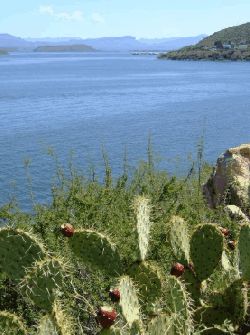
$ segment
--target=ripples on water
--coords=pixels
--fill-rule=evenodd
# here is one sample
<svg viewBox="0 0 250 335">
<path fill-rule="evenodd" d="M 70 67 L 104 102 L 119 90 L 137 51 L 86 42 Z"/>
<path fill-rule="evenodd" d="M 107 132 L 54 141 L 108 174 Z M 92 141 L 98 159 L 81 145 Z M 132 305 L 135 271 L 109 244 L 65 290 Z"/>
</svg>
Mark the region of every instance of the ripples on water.
<svg viewBox="0 0 250 335">
<path fill-rule="evenodd" d="M 118 175 L 122 166 L 123 153 L 126 146 L 130 164 L 135 166 L 137 161 L 145 157 L 148 136 L 151 134 L 155 150 L 162 158 L 160 166 L 176 173 L 175 157 L 180 156 L 180 165 L 177 172 L 182 173 L 188 168 L 187 155 L 196 151 L 196 145 L 205 127 L 205 158 L 212 163 L 225 148 L 250 141 L 250 63 L 216 62 L 187 62 L 158 60 L 152 57 L 141 57 L 122 54 L 97 53 L 93 54 L 61 54 L 17 53 L 0 59 L 0 190 L 0 203 L 5 203 L 14 192 L 22 204 L 23 208 L 29 208 L 27 197 L 27 185 L 24 167 L 24 159 L 31 159 L 31 172 L 37 200 L 44 202 L 48 201 L 51 178 L 54 171 L 54 164 L 46 154 L 48 147 L 53 147 L 61 160 L 67 163 L 71 149 L 75 151 L 75 163 L 84 169 L 93 163 L 99 172 L 103 166 L 101 148 L 103 144 L 109 155 L 114 173 Z"/>
</svg>

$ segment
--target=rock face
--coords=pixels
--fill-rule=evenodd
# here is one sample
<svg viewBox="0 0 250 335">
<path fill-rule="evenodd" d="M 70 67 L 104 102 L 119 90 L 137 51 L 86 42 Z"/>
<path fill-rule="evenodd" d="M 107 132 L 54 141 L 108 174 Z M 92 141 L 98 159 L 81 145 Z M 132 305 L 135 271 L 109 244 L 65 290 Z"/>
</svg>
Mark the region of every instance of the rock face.
<svg viewBox="0 0 250 335">
<path fill-rule="evenodd" d="M 248 218 L 242 211 L 238 206 L 232 205 L 227 205 L 226 207 L 225 205 L 224 211 L 228 214 L 230 218 L 239 222 L 239 223 L 243 223 L 248 222 L 249 224 L 250 220 Z"/>
<path fill-rule="evenodd" d="M 241 208 L 245 213 L 248 212 L 250 201 L 250 144 L 243 144 L 238 147 L 229 149 L 218 158 L 216 166 L 212 174 L 207 182 L 203 187 L 203 193 L 210 207 L 214 208 L 220 205 L 235 205 Z"/>
</svg>

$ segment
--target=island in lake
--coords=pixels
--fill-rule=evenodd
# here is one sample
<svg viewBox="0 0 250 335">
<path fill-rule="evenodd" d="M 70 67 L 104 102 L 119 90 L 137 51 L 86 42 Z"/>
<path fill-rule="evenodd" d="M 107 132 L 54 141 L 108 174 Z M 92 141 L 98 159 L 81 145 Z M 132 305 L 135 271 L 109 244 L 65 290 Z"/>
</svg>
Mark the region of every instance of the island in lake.
<svg viewBox="0 0 250 335">
<path fill-rule="evenodd" d="M 82 45 L 59 45 L 51 46 L 53 45 L 45 46 L 40 46 L 35 49 L 34 48 L 34 52 L 93 52 L 97 51 L 97 50 L 90 46 L 80 44 Z"/>
<path fill-rule="evenodd" d="M 243 60 L 250 61 L 250 23 L 246 23 L 238 26 L 227 28 L 215 33 L 212 35 L 205 38 L 195 45 L 182 48 L 178 50 L 162 53 L 158 57 L 161 59 L 184 60 Z"/>
</svg>

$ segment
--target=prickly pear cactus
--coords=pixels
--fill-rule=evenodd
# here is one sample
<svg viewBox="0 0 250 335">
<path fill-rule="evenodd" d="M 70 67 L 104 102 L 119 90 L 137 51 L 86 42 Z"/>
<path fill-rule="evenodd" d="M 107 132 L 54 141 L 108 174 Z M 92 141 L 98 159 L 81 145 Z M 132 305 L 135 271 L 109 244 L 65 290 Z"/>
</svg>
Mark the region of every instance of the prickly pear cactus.
<svg viewBox="0 0 250 335">
<path fill-rule="evenodd" d="M 148 251 L 151 224 L 150 219 L 150 214 L 151 208 L 149 204 L 149 199 L 146 198 L 142 196 L 137 196 L 134 202 L 134 206 L 137 220 L 137 228 L 139 244 L 140 256 L 140 258 L 142 261 L 146 259 Z"/>
<path fill-rule="evenodd" d="M 100 333 L 100 335 L 129 335 L 129 333 L 126 333 L 124 332 L 120 329 L 113 326 L 108 329 L 103 329 Z"/>
<path fill-rule="evenodd" d="M 8 228 L 2 228 L 0 231 L 0 273 L 5 274 L 11 279 L 17 280 L 23 277 L 25 273 L 25 269 L 31 266 L 36 261 L 42 259 L 45 255 L 45 250 L 42 244 L 33 234 L 16 229 Z"/>
<path fill-rule="evenodd" d="M 232 322 L 236 324 L 240 323 L 244 320 L 247 315 L 249 303 L 248 300 L 248 296 L 247 285 L 240 279 L 234 282 L 225 290 L 224 295 L 225 306 L 228 306 L 231 314 L 232 314 Z"/>
<path fill-rule="evenodd" d="M 165 335 L 176 335 L 173 325 L 173 320 L 171 320 L 170 316 L 166 314 L 162 314 L 152 319 L 148 325 L 148 328 L 147 335 L 160 335 L 158 334 Z"/>
<path fill-rule="evenodd" d="M 202 306 L 195 311 L 194 320 L 199 324 L 203 324 L 208 327 L 219 326 L 223 325 L 226 319 L 227 320 L 231 320 L 232 316 L 232 315 L 228 310 L 228 308 L 224 307 L 203 306 Z"/>
<path fill-rule="evenodd" d="M 176 334 L 183 335 L 181 334 L 189 335 L 193 334 L 193 325 L 192 316 L 193 302 L 190 295 L 187 291 L 185 286 L 180 280 L 173 276 L 169 276 L 167 279 L 166 285 L 164 289 L 164 302 L 163 309 L 171 315 L 175 320 L 172 326 Z"/>
<path fill-rule="evenodd" d="M 134 285 L 132 280 L 128 276 L 124 276 L 120 278 L 119 287 L 121 299 L 120 297 L 120 304 L 122 311 L 122 313 L 126 320 L 129 326 L 132 327 L 133 323 L 139 321 L 140 319 L 140 308 L 139 301 L 137 293 L 137 290 Z"/>
<path fill-rule="evenodd" d="M 119 254 L 115 245 L 110 241 L 108 237 L 102 234 L 92 230 L 81 230 L 75 232 L 73 236 L 69 240 L 69 245 L 74 253 L 78 258 L 79 260 L 92 266 L 102 270 L 112 275 L 116 275 L 121 273 L 121 262 Z"/>
<path fill-rule="evenodd" d="M 39 325 L 37 333 L 37 335 L 59 335 L 54 322 L 51 316 L 47 315 L 41 319 Z"/>
<path fill-rule="evenodd" d="M 155 303 L 160 297 L 162 292 L 162 288 L 164 277 L 157 265 L 152 262 L 139 262 L 141 263 L 136 263 L 129 269 L 129 274 L 137 286 L 139 290 L 140 299 L 142 302 L 142 309 L 146 312 L 150 312 L 153 308 Z"/>
<path fill-rule="evenodd" d="M 190 247 L 189 234 L 187 224 L 182 217 L 174 216 L 171 219 L 169 224 L 170 226 L 169 241 L 171 245 L 172 250 L 175 256 L 177 261 L 183 264 L 188 264 L 190 260 Z"/>
<path fill-rule="evenodd" d="M 243 280 L 250 281 L 250 225 L 248 224 L 244 224 L 241 228 L 238 245 L 239 255 L 239 266 Z"/>
<path fill-rule="evenodd" d="M 57 300 L 54 304 L 52 313 L 43 317 L 40 321 L 38 328 L 38 334 L 36 335 L 72 335 L 74 331 L 74 328 L 73 323 L 69 315 L 66 314 L 63 310 L 59 302 Z"/>
<path fill-rule="evenodd" d="M 221 260 L 223 249 L 223 236 L 216 226 L 212 224 L 202 224 L 197 227 L 191 238 L 190 245 L 190 253 L 196 275 L 200 281 L 207 279 L 213 272 L 220 262 Z"/>
<path fill-rule="evenodd" d="M 19 286 L 22 294 L 28 298 L 38 307 L 47 311 L 51 311 L 55 300 L 62 292 L 62 288 L 64 284 L 68 271 L 67 267 L 64 261 L 56 258 L 49 258 L 35 263 L 35 266 L 29 269 L 26 275 L 20 283 Z"/>
<path fill-rule="evenodd" d="M 18 317 L 17 316 L 6 311 L 0 311 L 0 331 L 1 335 L 28 335 L 27 331 L 25 328 L 23 321 Z"/>
<path fill-rule="evenodd" d="M 210 327 L 210 328 L 202 330 L 201 332 L 197 333 L 197 335 L 232 335 L 232 332 L 228 332 L 227 330 L 223 330 L 218 327 Z"/>
</svg>

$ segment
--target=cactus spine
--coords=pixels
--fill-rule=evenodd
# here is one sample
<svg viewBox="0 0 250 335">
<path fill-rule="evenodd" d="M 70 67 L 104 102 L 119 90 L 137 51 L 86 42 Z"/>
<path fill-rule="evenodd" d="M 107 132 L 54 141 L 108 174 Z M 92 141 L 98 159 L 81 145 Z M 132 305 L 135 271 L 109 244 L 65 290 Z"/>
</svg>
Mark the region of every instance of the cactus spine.
<svg viewBox="0 0 250 335">
<path fill-rule="evenodd" d="M 6 311 L 0 311 L 0 327 L 1 335 L 28 335 L 28 333 L 26 329 L 22 320 L 17 316 Z"/>
</svg>

